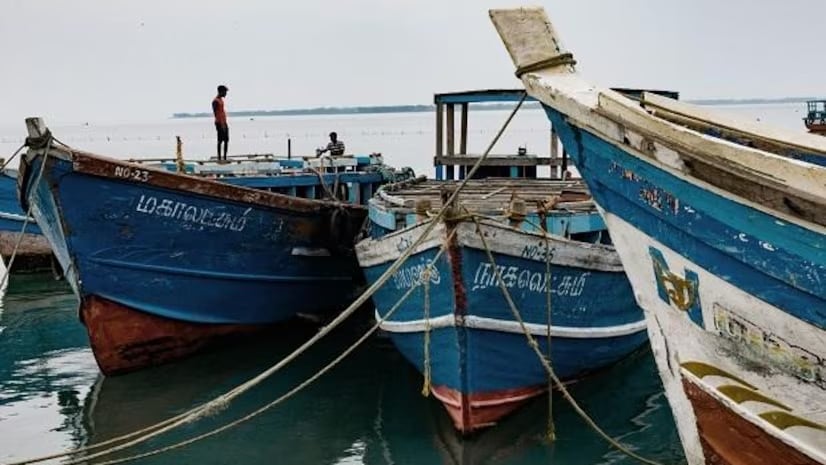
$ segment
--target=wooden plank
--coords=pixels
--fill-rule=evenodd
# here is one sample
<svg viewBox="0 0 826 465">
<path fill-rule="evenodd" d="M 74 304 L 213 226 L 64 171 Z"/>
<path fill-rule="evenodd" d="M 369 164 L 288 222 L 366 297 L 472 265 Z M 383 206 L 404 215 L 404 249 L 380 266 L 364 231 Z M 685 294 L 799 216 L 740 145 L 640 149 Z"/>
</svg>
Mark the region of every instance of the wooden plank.
<svg viewBox="0 0 826 465">
<path fill-rule="evenodd" d="M 438 104 L 436 107 L 436 144 L 435 153 L 437 157 L 444 156 L 443 147 L 443 116 L 444 110 L 442 104 Z"/>
<path fill-rule="evenodd" d="M 536 157 L 514 156 L 491 156 L 485 160 L 484 166 L 559 166 L 560 160 L 554 160 L 544 157 Z M 449 156 L 437 157 L 433 160 L 435 165 L 452 165 L 473 166 L 482 156 L 471 155 L 454 156 Z M 448 176 L 448 179 L 453 179 Z"/>
<path fill-rule="evenodd" d="M 761 141 L 768 145 L 773 145 L 787 149 L 793 149 L 819 155 L 826 157 L 826 138 L 806 133 L 802 131 L 793 133 L 787 130 L 779 129 L 767 124 L 738 119 L 715 111 L 709 111 L 701 107 L 663 97 L 649 92 L 644 92 L 642 102 L 644 107 L 656 110 L 662 110 L 667 113 L 692 119 L 722 129 L 738 133 L 742 136 L 751 138 L 757 141 Z"/>
<path fill-rule="evenodd" d="M 468 103 L 462 103 L 461 106 L 460 141 L 460 154 L 467 154 L 468 130 L 468 111 L 469 107 Z"/>
<path fill-rule="evenodd" d="M 454 104 L 448 104 L 447 107 L 446 121 L 447 149 L 447 155 L 455 155 L 455 136 L 454 109 Z"/>
<path fill-rule="evenodd" d="M 559 157 L 559 142 L 558 135 L 556 129 L 552 125 L 550 133 L 550 158 L 553 160 L 557 160 Z M 561 178 L 562 176 L 560 172 L 556 168 L 553 164 L 552 166 L 551 175 L 552 178 Z"/>
</svg>

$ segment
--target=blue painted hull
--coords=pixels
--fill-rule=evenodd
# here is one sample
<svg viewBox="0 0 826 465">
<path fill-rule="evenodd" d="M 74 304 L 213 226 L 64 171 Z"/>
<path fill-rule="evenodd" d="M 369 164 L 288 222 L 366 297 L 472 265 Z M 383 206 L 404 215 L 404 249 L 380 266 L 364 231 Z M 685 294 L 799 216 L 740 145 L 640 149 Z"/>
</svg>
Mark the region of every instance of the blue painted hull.
<svg viewBox="0 0 826 465">
<path fill-rule="evenodd" d="M 22 272 L 34 272 L 52 270 L 52 253 L 49 245 L 36 222 L 32 220 L 26 221 L 26 212 L 21 209 L 17 196 L 17 180 L 14 172 L 2 171 L 0 175 L 0 256 L 8 264 L 14 254 L 15 257 L 11 271 L 15 273 Z"/>
<path fill-rule="evenodd" d="M 642 232 L 734 286 L 821 329 L 826 328 L 826 282 L 819 277 L 826 275 L 826 236 L 790 222 L 779 221 L 777 217 L 680 179 L 664 170 L 642 161 L 592 134 L 569 125 L 561 114 L 550 108 L 545 109 L 599 205 L 607 211 L 632 224 Z M 678 208 L 653 208 L 649 199 L 642 195 L 643 191 L 655 192 L 657 201 L 662 204 L 677 201 Z"/>
<path fill-rule="evenodd" d="M 398 349 L 423 374 L 429 366 L 434 393 L 445 403 L 459 431 L 470 431 L 494 422 L 526 398 L 547 389 L 548 376 L 540 360 L 528 343 L 505 299 L 484 251 L 460 239 L 456 247 L 439 259 L 430 285 L 429 332 L 422 326 L 426 318 L 424 286 L 420 286 L 383 325 Z M 575 379 L 615 363 L 648 342 L 642 312 L 637 306 L 629 282 L 621 269 L 608 271 L 551 262 L 551 360 L 555 371 L 561 379 Z M 543 354 L 548 351 L 547 322 L 546 261 L 494 251 L 494 257 L 524 322 L 528 325 Z M 374 297 L 378 316 L 384 317 L 389 310 L 416 281 L 425 264 L 435 257 L 438 246 L 415 253 L 408 262 Z M 392 263 L 388 262 L 363 267 L 368 282 L 374 282 Z M 473 407 L 474 398 L 502 404 L 498 409 Z M 397 241 L 397 233 L 373 240 L 377 244 Z M 476 410 L 471 412 L 451 411 L 451 401 L 468 403 L 457 410 Z M 536 235 L 523 232 L 510 232 L 517 237 L 536 240 Z M 429 338 L 429 356 L 425 355 L 426 338 Z"/>
<path fill-rule="evenodd" d="M 98 325 L 89 319 L 104 321 L 106 312 L 120 312 L 119 320 L 137 319 L 151 331 L 159 329 L 155 342 L 180 335 L 197 339 L 199 332 L 215 328 L 245 328 L 281 322 L 300 313 L 313 314 L 343 308 L 357 291 L 361 278 L 353 252 L 348 246 L 367 212 L 362 208 L 263 193 L 210 181 L 141 169 L 134 172 L 146 173 L 144 180 L 97 174 L 96 170 L 107 173 L 123 164 L 89 156 L 82 161 L 50 156 L 41 178 L 38 173 L 43 157 L 38 155 L 26 160 L 24 187 L 34 215 L 55 250 L 55 254 L 81 302 L 81 312 L 96 350 L 94 327 L 119 334 L 106 336 L 132 346 L 141 343 L 139 334 L 121 334 L 113 328 L 125 322 L 116 321 Z M 166 358 L 149 357 L 132 365 L 122 360 L 107 369 L 96 351 L 103 372 L 125 371 L 173 358 L 189 343 L 185 340 Z M 100 353 L 114 349 L 98 347 Z"/>
</svg>

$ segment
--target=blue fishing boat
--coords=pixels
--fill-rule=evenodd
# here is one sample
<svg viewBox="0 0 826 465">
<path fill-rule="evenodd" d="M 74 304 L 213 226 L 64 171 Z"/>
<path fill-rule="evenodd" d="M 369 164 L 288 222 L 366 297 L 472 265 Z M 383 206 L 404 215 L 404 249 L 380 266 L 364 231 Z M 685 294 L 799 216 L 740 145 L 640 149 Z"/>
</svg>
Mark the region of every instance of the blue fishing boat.
<svg viewBox="0 0 826 465">
<path fill-rule="evenodd" d="M 8 265 L 13 254 L 15 256 L 11 272 L 27 272 L 52 271 L 53 255 L 50 247 L 35 221 L 31 217 L 26 223 L 26 212 L 21 210 L 17 195 L 17 171 L 7 168 L 0 171 L 0 256 L 5 264 Z"/>
<path fill-rule="evenodd" d="M 536 353 L 529 345 L 525 331 L 538 340 L 542 354 L 548 354 L 558 375 L 569 381 L 617 362 L 646 343 L 645 322 L 603 222 L 582 180 L 561 179 L 564 155 L 539 156 L 522 153 L 493 156 L 479 172 L 490 178 L 469 180 L 451 214 L 437 226 L 390 281 L 374 295 L 377 318 L 385 318 L 392 307 L 411 287 L 421 284 L 382 325 L 400 352 L 424 375 L 427 388 L 444 404 L 457 430 L 467 433 L 490 425 L 547 389 L 549 376 Z M 447 106 L 447 153 L 438 152 L 434 160 L 440 180 L 416 179 L 384 186 L 369 204 L 370 237 L 356 245 L 357 256 L 368 282 L 373 282 L 419 238 L 431 218 L 456 186 L 479 157 L 464 153 L 467 119 L 463 116 L 460 153 L 453 154 L 451 105 L 471 103 L 481 101 L 517 101 L 523 91 L 496 91 L 436 95 L 437 112 Z M 513 314 L 500 287 L 497 270 L 515 302 L 521 318 Z M 537 177 L 538 167 L 549 167 L 550 178 Z M 424 272 L 443 247 L 444 251 L 430 272 Z M 442 118 L 437 114 L 437 124 L 442 126 Z M 444 147 L 437 139 L 437 151 Z"/>
<path fill-rule="evenodd" d="M 577 72 L 572 54 L 560 49 L 560 41 L 542 8 L 491 11 L 491 16 L 530 95 L 540 100 L 600 206 L 640 305 L 646 313 L 653 351 L 689 464 L 826 464 L 826 279 L 826 141 L 821 137 L 730 117 L 646 92 L 638 101 L 588 82 Z"/>
<path fill-rule="evenodd" d="M 30 207 L 80 302 L 80 318 L 88 330 L 91 346 L 102 372 L 114 374 L 168 361 L 194 352 L 219 336 L 253 331 L 300 314 L 312 315 L 343 307 L 358 289 L 361 276 L 352 248 L 354 239 L 368 212 L 363 204 L 393 173 L 375 156 L 255 162 L 244 164 L 190 166 L 199 175 L 181 174 L 162 167 L 136 164 L 74 150 L 55 141 L 39 119 L 29 119 L 28 150 L 21 163 L 20 197 L 25 210 Z M 179 169 L 185 171 L 188 164 L 180 163 Z"/>
<path fill-rule="evenodd" d="M 826 135 L 826 100 L 811 100 L 806 102 L 807 104 L 807 114 L 803 119 L 805 126 L 810 133 L 822 135 Z"/>
</svg>

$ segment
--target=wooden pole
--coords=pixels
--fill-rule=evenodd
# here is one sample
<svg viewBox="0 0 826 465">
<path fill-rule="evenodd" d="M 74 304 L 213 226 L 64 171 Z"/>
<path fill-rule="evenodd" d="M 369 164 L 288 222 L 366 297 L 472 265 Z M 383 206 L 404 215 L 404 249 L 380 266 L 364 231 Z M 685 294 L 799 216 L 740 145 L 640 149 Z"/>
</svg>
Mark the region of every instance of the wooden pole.
<svg viewBox="0 0 826 465">
<path fill-rule="evenodd" d="M 447 154 L 451 156 L 455 154 L 455 136 L 454 109 L 454 104 L 447 104 L 447 113 L 446 117 L 447 133 Z"/>
<path fill-rule="evenodd" d="M 551 172 L 551 178 L 560 178 L 563 176 L 559 170 L 559 166 L 555 164 L 558 159 L 558 136 L 554 126 L 552 126 L 550 133 L 550 156 L 552 161 Z"/>
<path fill-rule="evenodd" d="M 46 134 L 47 129 L 44 122 L 42 118 L 38 117 L 32 118 L 26 118 L 25 122 L 26 124 L 28 135 L 32 138 L 36 138 L 41 137 Z"/>
<path fill-rule="evenodd" d="M 460 147 L 460 154 L 467 154 L 468 130 L 468 109 L 469 105 L 467 102 L 461 104 L 461 112 Z"/>
<path fill-rule="evenodd" d="M 436 106 L 436 156 L 440 157 L 444 155 L 443 148 L 443 108 L 444 104 L 438 103 Z"/>
</svg>

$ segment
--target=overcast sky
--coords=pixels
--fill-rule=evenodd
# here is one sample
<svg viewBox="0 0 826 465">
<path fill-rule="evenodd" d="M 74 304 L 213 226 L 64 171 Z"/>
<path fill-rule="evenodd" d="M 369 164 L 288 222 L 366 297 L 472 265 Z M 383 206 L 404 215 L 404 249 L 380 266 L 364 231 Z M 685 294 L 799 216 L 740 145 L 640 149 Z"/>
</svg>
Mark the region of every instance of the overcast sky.
<svg viewBox="0 0 826 465">
<path fill-rule="evenodd" d="M 826 0 L 564 0 L 524 2 L 511 0 L 139 0 L 0 0 L 0 81 L 4 94 L 0 100 L 0 122 L 13 122 L 34 114 L 61 121 L 134 121 L 163 119 L 178 111 L 208 111 L 217 83 L 230 86 L 230 110 L 422 103 L 430 102 L 434 92 L 479 88 L 518 87 L 511 63 L 487 15 L 487 8 L 526 4 L 544 4 L 567 49 L 573 52 L 584 75 L 603 85 L 668 88 L 680 91 L 684 98 L 809 96 L 826 94 Z"/>
</svg>

